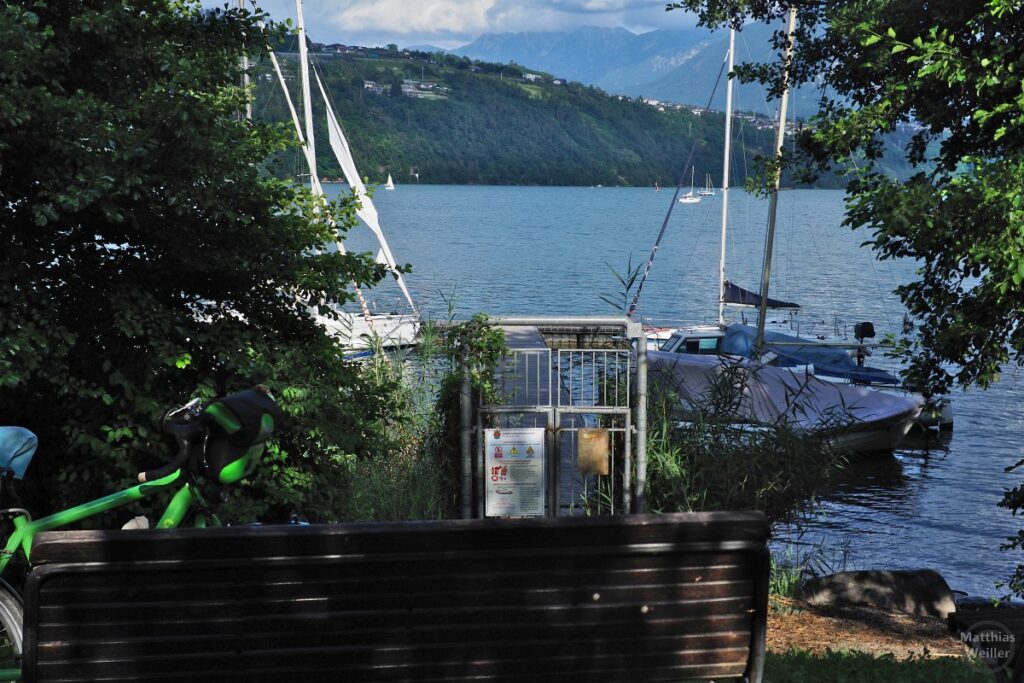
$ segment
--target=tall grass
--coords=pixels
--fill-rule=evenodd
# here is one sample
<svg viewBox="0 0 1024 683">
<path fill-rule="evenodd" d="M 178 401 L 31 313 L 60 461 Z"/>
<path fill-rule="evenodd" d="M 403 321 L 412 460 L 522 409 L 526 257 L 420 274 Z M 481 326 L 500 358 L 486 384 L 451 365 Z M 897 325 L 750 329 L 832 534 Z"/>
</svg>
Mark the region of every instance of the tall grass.
<svg viewBox="0 0 1024 683">
<path fill-rule="evenodd" d="M 351 521 L 424 520 L 441 518 L 443 511 L 440 478 L 430 456 L 403 448 L 398 452 L 368 459 L 351 461 L 349 492 L 345 509 L 341 513 L 340 518 Z"/>
<path fill-rule="evenodd" d="M 341 521 L 373 521 L 438 519 L 444 516 L 446 499 L 450 497 L 443 465 L 439 460 L 439 444 L 443 439 L 444 421 L 436 407 L 441 388 L 451 373 L 451 364 L 445 354 L 442 338 L 434 321 L 424 321 L 421 327 L 418 343 L 413 349 L 395 352 L 384 350 L 378 339 L 372 357 L 363 362 L 361 372 L 387 394 L 392 405 L 387 423 L 382 427 L 390 436 L 387 447 L 369 457 L 351 458 L 347 461 L 346 495 L 343 509 L 337 512 Z"/>
<path fill-rule="evenodd" d="M 661 384 L 654 385 L 648 404 L 649 425 L 647 494 L 649 507 L 657 512 L 761 509 L 772 522 L 792 519 L 812 507 L 814 496 L 828 480 L 830 473 L 843 464 L 843 456 L 822 436 L 797 429 L 784 421 L 766 425 L 745 425 L 736 423 L 734 406 L 741 400 L 741 389 L 726 372 L 714 381 L 703 402 L 684 404 L 675 388 Z"/>
<path fill-rule="evenodd" d="M 787 598 L 797 598 L 807 575 L 808 566 L 805 560 L 798 557 L 792 547 L 788 547 L 783 553 L 781 557 L 776 553 L 772 553 L 769 583 L 769 595 Z"/>
<path fill-rule="evenodd" d="M 388 396 L 391 404 L 384 430 L 391 436 L 380 453 L 348 461 L 346 503 L 338 519 L 350 521 L 434 519 L 458 516 L 461 487 L 461 459 L 459 433 L 460 360 L 464 360 L 476 396 L 492 392 L 495 368 L 507 351 L 503 333 L 480 314 L 463 323 L 452 324 L 453 306 L 449 306 L 449 316 L 446 322 L 423 321 L 415 348 L 397 353 L 387 353 L 378 345 L 376 352 L 363 366 L 362 372 Z"/>
</svg>

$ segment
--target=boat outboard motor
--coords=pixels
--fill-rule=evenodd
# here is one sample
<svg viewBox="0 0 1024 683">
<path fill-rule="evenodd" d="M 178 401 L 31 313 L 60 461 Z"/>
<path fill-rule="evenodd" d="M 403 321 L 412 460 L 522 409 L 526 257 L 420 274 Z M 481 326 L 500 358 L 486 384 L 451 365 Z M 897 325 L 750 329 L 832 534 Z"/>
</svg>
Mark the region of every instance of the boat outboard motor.
<svg viewBox="0 0 1024 683">
<path fill-rule="evenodd" d="M 875 337 L 875 330 L 872 322 L 866 321 L 854 325 L 854 335 L 857 340 L 863 342 L 864 339 Z"/>
<path fill-rule="evenodd" d="M 857 347 L 856 355 L 856 359 L 858 367 L 863 367 L 867 353 L 867 349 L 863 345 L 864 340 L 868 338 L 875 338 L 875 332 L 873 323 L 867 321 L 854 324 L 854 336 L 862 346 Z"/>
</svg>

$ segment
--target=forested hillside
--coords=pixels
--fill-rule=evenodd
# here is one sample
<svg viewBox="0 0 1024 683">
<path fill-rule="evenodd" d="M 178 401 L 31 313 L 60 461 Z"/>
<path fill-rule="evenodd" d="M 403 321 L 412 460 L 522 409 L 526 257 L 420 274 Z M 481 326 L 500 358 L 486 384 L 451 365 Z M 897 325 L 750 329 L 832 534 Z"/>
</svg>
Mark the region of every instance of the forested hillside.
<svg viewBox="0 0 1024 683">
<path fill-rule="evenodd" d="M 668 104 L 653 105 L 512 64 L 498 65 L 446 54 L 363 48 L 320 48 L 314 57 L 362 173 L 373 183 L 383 183 L 389 172 L 397 183 L 553 185 L 584 185 L 673 186 L 682 176 L 688 184 L 692 164 L 698 181 L 709 172 L 715 184 L 720 185 L 724 128 L 724 114 Z M 773 142 L 773 122 L 758 115 L 738 115 L 734 121 L 732 185 L 741 185 L 756 169 L 755 158 L 767 154 Z M 257 81 L 256 116 L 289 123 L 288 108 L 275 76 L 266 64 Z M 330 151 L 322 103 L 314 85 L 319 174 L 326 178 L 340 177 L 341 171 Z M 888 138 L 885 146 L 892 152 L 879 166 L 893 177 L 906 177 L 912 172 L 898 152 L 911 134 L 907 131 Z M 278 53 L 296 106 L 300 107 L 296 56 L 286 51 Z M 305 163 L 295 151 L 290 157 L 274 159 L 274 170 L 282 176 L 305 173 Z M 818 187 L 842 187 L 844 179 L 833 176 L 820 178 Z M 691 148 L 695 151 L 690 165 L 686 164 Z"/>
<path fill-rule="evenodd" d="M 577 83 L 561 83 L 545 73 L 535 80 L 524 79 L 524 69 L 515 65 L 490 65 L 452 56 L 380 51 L 349 55 L 318 54 L 315 58 L 362 173 L 379 184 L 390 172 L 397 183 L 410 182 L 437 183 L 547 185 L 673 185 L 689 168 L 683 169 L 693 141 L 697 143 L 693 161 L 698 179 L 710 172 L 718 185 L 721 173 L 724 121 L 722 113 L 696 114 L 685 108 L 662 108 L 609 94 Z M 750 168 L 752 157 L 771 148 L 771 132 L 761 120 L 759 129 L 752 123 L 737 125 L 737 169 Z M 257 116 L 288 121 L 287 108 L 276 81 L 268 75 L 258 79 Z M 322 177 L 336 177 L 341 173 L 328 148 L 326 124 L 318 98 L 314 97 L 318 143 L 318 166 Z M 283 54 L 282 63 L 291 88 L 297 90 L 295 55 Z M 297 157 L 281 161 L 280 172 L 300 171 Z"/>
</svg>

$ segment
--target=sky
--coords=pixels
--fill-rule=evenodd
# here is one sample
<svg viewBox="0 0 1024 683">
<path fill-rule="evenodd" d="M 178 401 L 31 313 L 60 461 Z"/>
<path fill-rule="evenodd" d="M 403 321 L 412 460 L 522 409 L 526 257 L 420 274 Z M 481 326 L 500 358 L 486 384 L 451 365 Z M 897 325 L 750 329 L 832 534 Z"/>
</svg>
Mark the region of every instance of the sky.
<svg viewBox="0 0 1024 683">
<path fill-rule="evenodd" d="M 623 27 L 635 33 L 642 33 L 660 28 L 676 28 L 694 24 L 694 18 L 680 11 L 666 12 L 663 0 L 304 0 L 304 13 L 309 35 L 317 42 L 375 46 L 397 43 L 400 47 L 430 45 L 448 49 L 465 45 L 484 33 L 568 30 L 584 26 Z M 256 0 L 276 20 L 295 19 L 295 0 Z M 237 6 L 237 0 L 201 0 L 204 7 L 219 7 L 230 1 L 231 6 Z"/>
</svg>

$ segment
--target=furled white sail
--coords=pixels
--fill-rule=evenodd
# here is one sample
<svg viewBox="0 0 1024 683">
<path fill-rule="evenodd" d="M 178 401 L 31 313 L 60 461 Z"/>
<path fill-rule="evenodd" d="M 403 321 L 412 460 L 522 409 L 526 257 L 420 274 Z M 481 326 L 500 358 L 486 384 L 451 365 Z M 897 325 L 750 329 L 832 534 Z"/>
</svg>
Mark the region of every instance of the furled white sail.
<svg viewBox="0 0 1024 683">
<path fill-rule="evenodd" d="M 400 285 L 413 310 L 413 315 L 395 314 L 376 315 L 372 313 L 358 285 L 352 282 L 362 313 L 362 320 L 345 311 L 337 310 L 335 316 L 324 316 L 315 311 L 311 311 L 317 321 L 352 350 L 415 344 L 419 326 L 419 317 L 405 284 L 396 272 Z M 270 57 L 282 91 L 286 100 L 300 145 L 310 171 L 310 185 L 312 193 L 323 200 L 325 193 L 317 173 L 314 147 L 308 62 L 304 55 L 301 59 L 301 86 L 305 119 L 305 131 L 291 96 L 276 56 L 271 49 Z M 296 6 L 300 45 L 305 46 L 305 34 L 301 0 L 296 0 Z M 371 203 L 370 206 L 379 241 L 384 240 Z M 383 254 L 378 257 L 378 262 L 388 265 L 394 273 L 395 268 L 393 256 L 388 263 Z M 339 253 L 346 253 L 346 247 L 336 234 L 335 244 Z M 352 176 L 346 168 L 346 177 L 359 179 L 353 162 L 351 166 Z M 328 102 L 327 108 L 336 128 L 340 129 Z M 335 225 L 329 214 L 326 218 L 330 225 Z M 313 209 L 319 213 L 319 206 Z M 321 94 L 324 87 L 320 84 Z M 386 253 L 390 257 L 390 248 Z"/>
<path fill-rule="evenodd" d="M 356 214 L 370 229 L 377 239 L 380 246 L 379 256 L 395 276 L 398 284 L 414 312 L 418 315 L 418 311 L 401 274 L 397 269 L 397 265 L 381 227 L 378 213 L 371 199 L 367 194 L 365 186 L 360 177 L 349 146 L 331 105 L 319 75 L 315 75 L 326 109 L 330 145 L 342 169 L 344 176 L 361 203 Z"/>
</svg>

